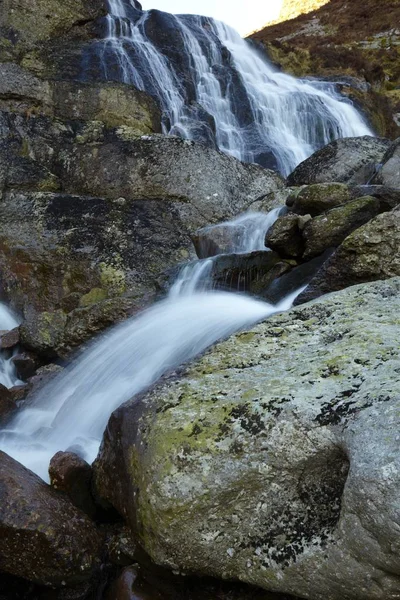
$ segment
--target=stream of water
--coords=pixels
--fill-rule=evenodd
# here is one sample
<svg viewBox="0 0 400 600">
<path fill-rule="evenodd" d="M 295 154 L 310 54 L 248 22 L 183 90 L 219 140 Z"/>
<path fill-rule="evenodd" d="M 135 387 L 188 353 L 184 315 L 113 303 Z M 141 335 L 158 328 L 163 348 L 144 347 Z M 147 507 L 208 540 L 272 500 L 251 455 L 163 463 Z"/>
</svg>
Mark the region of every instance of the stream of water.
<svg viewBox="0 0 400 600">
<path fill-rule="evenodd" d="M 133 0 L 109 0 L 109 14 L 107 18 L 107 34 L 100 51 L 102 68 L 106 79 L 130 83 L 153 96 L 163 111 L 163 133 L 213 144 L 224 152 L 246 162 L 256 162 L 264 166 L 275 168 L 285 175 L 319 148 L 338 138 L 373 134 L 364 119 L 349 100 L 340 95 L 333 83 L 297 79 L 279 71 L 268 60 L 266 55 L 228 26 L 210 18 L 192 15 L 173 15 L 156 10 L 140 11 Z"/>
<path fill-rule="evenodd" d="M 103 432 L 111 412 L 124 402 L 153 384 L 165 373 L 192 359 L 216 342 L 279 311 L 287 310 L 301 289 L 274 306 L 240 294 L 207 290 L 209 271 L 206 266 L 212 262 L 211 258 L 192 264 L 190 271 L 182 268 L 167 298 L 140 314 L 106 332 L 69 366 L 40 390 L 27 408 L 23 409 L 0 435 L 0 448 L 46 480 L 49 460 L 59 450 L 74 450 L 90 462 L 96 457 Z M 278 212 L 275 208 L 269 215 L 259 215 L 264 232 L 260 232 L 260 221 L 251 213 L 234 220 L 231 225 L 241 224 L 242 235 L 237 239 L 235 250 L 245 251 L 258 249 L 268 229 L 277 217 Z"/>
</svg>

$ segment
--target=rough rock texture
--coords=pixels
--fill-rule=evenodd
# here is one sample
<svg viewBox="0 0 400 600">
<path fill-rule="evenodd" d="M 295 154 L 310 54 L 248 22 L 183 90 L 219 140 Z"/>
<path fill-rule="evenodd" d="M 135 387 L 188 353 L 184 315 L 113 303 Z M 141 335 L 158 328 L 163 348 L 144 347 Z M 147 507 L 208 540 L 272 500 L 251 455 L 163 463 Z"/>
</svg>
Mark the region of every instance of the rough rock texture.
<svg viewBox="0 0 400 600">
<path fill-rule="evenodd" d="M 13 415 L 17 411 L 17 406 L 13 398 L 12 394 L 8 388 L 1 384 L 0 385 L 0 425 L 4 425 Z"/>
<path fill-rule="evenodd" d="M 278 218 L 277 220 L 267 232 L 265 240 L 265 245 L 280 254 L 280 256 L 289 258 L 301 256 L 304 249 L 304 243 L 299 225 L 299 217 L 294 214 L 289 214 Z"/>
<path fill-rule="evenodd" d="M 146 94 L 127 84 L 109 83 L 90 83 L 54 80 L 46 81 L 37 77 L 29 71 L 14 63 L 0 63 L 0 108 L 7 111 L 29 115 L 44 115 L 65 120 L 77 119 L 87 121 L 101 121 L 107 127 L 128 126 L 133 134 L 141 135 L 155 133 L 159 133 L 161 129 L 161 115 L 155 101 Z"/>
<path fill-rule="evenodd" d="M 49 469 L 50 483 L 54 488 L 67 494 L 73 504 L 92 518 L 96 515 L 96 508 L 90 491 L 91 487 L 92 471 L 91 467 L 87 462 L 77 455 L 72 452 L 62 452 L 60 451 L 51 458 Z"/>
<path fill-rule="evenodd" d="M 350 201 L 346 204 L 333 209 L 322 215 L 316 217 L 306 223 L 303 232 L 305 243 L 304 259 L 308 259 L 323 253 L 326 249 L 339 246 L 348 235 L 353 231 L 366 223 L 379 214 L 380 210 L 380 203 L 378 199 L 367 196 Z"/>
<path fill-rule="evenodd" d="M 137 136 L 133 127 L 106 128 L 103 122 L 70 121 L 65 123 L 46 117 L 30 117 L 0 111 L 0 126 L 4 134 L 0 155 L 0 189 L 4 193 L 0 209 L 0 268 L 4 276 L 4 290 L 12 305 L 24 314 L 25 321 L 21 329 L 22 339 L 26 346 L 44 355 L 65 354 L 97 332 L 136 310 L 158 291 L 154 282 L 160 273 L 194 255 L 189 234 L 209 223 L 223 220 L 243 211 L 253 202 L 283 188 L 283 181 L 277 174 L 253 165 L 247 165 L 199 144 L 160 136 Z"/>
<path fill-rule="evenodd" d="M 181 377 L 171 376 L 146 395 L 118 409 L 110 419 L 95 468 L 98 490 L 125 516 L 154 560 L 175 569 L 243 580 L 271 590 L 293 593 L 312 600 L 396 600 L 400 593 L 398 502 L 400 481 L 398 432 L 400 420 L 399 323 L 400 277 L 388 281 L 358 286 L 269 319 L 248 332 L 242 332 L 215 347 L 194 364 L 186 368 Z"/>
<path fill-rule="evenodd" d="M 383 158 L 383 163 L 382 167 L 379 171 L 377 176 L 375 179 L 377 184 L 382 184 L 386 187 L 400 190 L 400 138 L 398 138 L 388 149 Z"/>
<path fill-rule="evenodd" d="M 400 204 L 400 188 L 389 188 L 385 186 L 373 184 L 375 185 L 368 185 L 356 186 L 351 189 L 351 194 L 353 198 L 365 196 L 372 196 L 378 198 L 381 204 L 382 210 L 389 210 L 396 207 Z"/>
<path fill-rule="evenodd" d="M 72 585 L 90 579 L 99 564 L 100 538 L 93 523 L 80 511 L 73 506 L 66 497 L 54 491 L 38 477 L 6 454 L 0 451 L 0 461 L 2 477 L 0 484 L 0 570 L 44 585 Z"/>
<path fill-rule="evenodd" d="M 374 174 L 375 164 L 381 162 L 390 144 L 389 140 L 367 136 L 336 140 L 316 152 L 310 157 L 298 165 L 288 178 L 288 185 L 297 185 L 332 182 L 338 182 L 356 185 L 361 184 L 366 184 Z"/>
<path fill-rule="evenodd" d="M 332 0 L 317 10 L 280 24 L 264 28 L 251 36 L 255 42 L 262 43 L 271 59 L 284 70 L 299 77 L 310 76 L 336 82 L 339 90 L 364 111 L 373 128 L 380 135 L 392 138 L 400 136 L 400 30 L 397 25 L 399 21 L 399 0 L 385 0 L 379 3 L 374 0 Z"/>
<path fill-rule="evenodd" d="M 348 202 L 351 198 L 350 188 L 346 184 L 340 183 L 320 183 L 303 187 L 294 194 L 289 196 L 286 203 L 290 210 L 300 215 L 305 215 L 309 214 L 314 217 L 330 209 Z"/>
<path fill-rule="evenodd" d="M 88 2 L 81 0 L 66 0 L 62 2 L 55 0 L 11 0 L 3 0 L 0 6 L 0 21 L 1 25 L 0 32 L 2 44 L 6 49 L 15 47 L 19 51 L 28 49 L 35 44 L 68 33 L 70 38 L 82 36 L 88 23 L 108 13 L 105 0 L 92 0 Z"/>
<path fill-rule="evenodd" d="M 330 292 L 342 289 L 355 284 L 400 276 L 400 211 L 399 207 L 389 212 L 383 213 L 359 228 L 346 238 L 338 249 L 322 267 L 310 283 L 309 287 L 296 299 L 296 303 L 304 302 Z"/>
</svg>

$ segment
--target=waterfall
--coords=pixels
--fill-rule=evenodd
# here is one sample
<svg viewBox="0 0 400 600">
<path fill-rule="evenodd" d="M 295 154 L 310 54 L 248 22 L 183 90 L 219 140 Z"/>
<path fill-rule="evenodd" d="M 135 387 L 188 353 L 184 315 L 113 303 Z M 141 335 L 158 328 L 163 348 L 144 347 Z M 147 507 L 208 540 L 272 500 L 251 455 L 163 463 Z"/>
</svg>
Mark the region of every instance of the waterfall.
<svg viewBox="0 0 400 600">
<path fill-rule="evenodd" d="M 101 60 L 105 79 L 130 83 L 153 96 L 158 102 L 163 114 L 163 133 L 213 144 L 222 151 L 246 162 L 253 162 L 278 170 L 285 175 L 319 148 L 338 138 L 373 134 L 350 100 L 341 96 L 332 83 L 300 80 L 280 72 L 270 64 L 265 55 L 251 43 L 243 39 L 231 28 L 210 18 L 192 15 L 172 15 L 157 10 L 141 11 L 132 0 L 109 0 L 109 14 L 107 18 L 107 35 L 101 46 Z"/>
<path fill-rule="evenodd" d="M 168 297 L 147 310 L 106 332 L 88 349 L 42 389 L 30 403 L 0 434 L 0 448 L 45 479 L 50 458 L 59 450 L 74 450 L 89 461 L 94 460 L 109 416 L 118 406 L 155 383 L 163 374 L 192 359 L 217 341 L 239 330 L 250 326 L 274 313 L 288 309 L 301 289 L 284 299 L 275 306 L 243 295 L 218 291 L 203 291 L 209 272 L 206 261 L 198 261 L 190 270 L 182 269 Z M 246 235 L 248 248 L 252 248 L 260 238 L 260 226 L 253 214 Z M 275 208 L 272 215 L 264 215 L 264 234 L 277 213 Z M 245 221 L 249 214 L 240 218 Z"/>
<path fill-rule="evenodd" d="M 0 384 L 6 387 L 10 388 L 19 383 L 21 383 L 17 377 L 14 365 L 12 361 L 13 353 L 8 350 L 0 350 Z M 8 307 L 1 303 L 0 304 L 0 331 L 7 331 L 13 329 L 19 325 L 19 322 L 17 318 Z"/>
</svg>

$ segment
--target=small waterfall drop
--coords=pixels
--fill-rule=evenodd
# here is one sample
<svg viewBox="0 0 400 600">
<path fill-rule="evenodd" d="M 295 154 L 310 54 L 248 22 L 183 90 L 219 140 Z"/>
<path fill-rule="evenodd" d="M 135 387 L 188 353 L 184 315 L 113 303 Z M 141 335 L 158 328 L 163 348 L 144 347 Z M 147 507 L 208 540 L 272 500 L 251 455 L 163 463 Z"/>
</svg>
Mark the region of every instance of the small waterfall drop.
<svg viewBox="0 0 400 600">
<path fill-rule="evenodd" d="M 41 389 L 29 405 L 0 434 L 0 448 L 45 479 L 50 458 L 58 451 L 72 449 L 89 461 L 94 460 L 110 414 L 121 404 L 152 385 L 165 373 L 194 358 L 214 343 L 275 313 L 289 309 L 301 289 L 284 299 L 275 306 L 243 295 L 218 291 L 203 291 L 212 259 L 194 262 L 189 270 L 182 269 L 167 298 L 140 314 L 106 332 L 67 368 Z M 259 225 L 253 214 L 253 237 L 248 227 L 247 242 L 250 248 L 260 236 Z M 268 225 L 273 217 L 269 215 L 263 225 Z M 249 218 L 244 215 L 239 219 Z"/>
<path fill-rule="evenodd" d="M 285 175 L 319 148 L 338 138 L 373 134 L 351 102 L 339 94 L 332 83 L 300 80 L 278 71 L 269 63 L 265 55 L 231 28 L 210 18 L 192 15 L 172 15 L 157 10 L 141 11 L 132 0 L 109 0 L 109 14 L 107 18 L 107 34 L 100 51 L 105 78 L 132 84 L 156 98 L 163 112 L 163 133 L 213 144 L 222 151 L 246 162 L 255 162 L 278 170 Z"/>
<path fill-rule="evenodd" d="M 11 351 L 3 350 L 0 349 L 0 384 L 8 388 L 12 387 L 20 382 L 16 374 L 14 365 L 12 361 L 13 355 Z M 0 302 L 0 331 L 7 331 L 13 329 L 19 325 L 17 318 L 13 312 L 9 308 Z"/>
</svg>

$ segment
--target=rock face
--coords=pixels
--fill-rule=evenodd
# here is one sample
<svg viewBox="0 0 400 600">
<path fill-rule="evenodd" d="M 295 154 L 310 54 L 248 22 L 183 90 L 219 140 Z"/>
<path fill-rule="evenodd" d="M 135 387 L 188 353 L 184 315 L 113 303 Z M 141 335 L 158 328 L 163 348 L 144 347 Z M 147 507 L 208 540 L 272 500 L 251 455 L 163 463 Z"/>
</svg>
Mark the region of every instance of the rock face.
<svg viewBox="0 0 400 600">
<path fill-rule="evenodd" d="M 79 38 L 84 35 L 88 25 L 96 19 L 107 14 L 107 8 L 105 0 L 94 0 L 89 3 L 79 0 L 64 0 L 62 3 L 56 0 L 37 0 L 34 4 L 29 0 L 19 0 L 15 2 L 11 0 L 3 0 L 0 9 L 1 36 L 2 46 L 6 48 L 14 48 L 20 52 L 29 49 L 36 44 L 68 33 L 71 38 L 75 37 Z"/>
<path fill-rule="evenodd" d="M 173 376 L 139 399 L 118 409 L 111 417 L 95 467 L 98 491 L 125 516 L 154 560 L 175 569 L 238 579 L 272 590 L 296 594 L 311 600 L 395 600 L 400 593 L 398 506 L 400 480 L 398 439 L 400 386 L 398 331 L 398 309 L 400 297 L 400 277 L 389 281 L 357 286 L 272 318 L 249 332 L 240 333 L 208 352 L 202 359 L 187 368 L 179 378 Z"/>
<path fill-rule="evenodd" d="M 288 178 L 288 185 L 299 185 L 332 182 L 338 182 L 356 185 L 368 183 L 374 174 L 376 164 L 381 162 L 390 144 L 389 140 L 364 136 L 365 137 L 339 139 L 329 144 L 298 165 Z"/>
<path fill-rule="evenodd" d="M 0 187 L 4 193 L 0 211 L 0 268 L 4 276 L 5 291 L 13 307 L 23 313 L 25 321 L 21 331 L 22 339 L 26 346 L 44 355 L 65 354 L 103 328 L 125 317 L 156 293 L 155 279 L 161 272 L 193 255 L 190 233 L 207 224 L 226 219 L 246 209 L 248 205 L 269 193 L 283 188 L 283 181 L 274 173 L 253 165 L 247 165 L 201 145 L 161 136 L 137 136 L 133 127 L 106 128 L 103 122 L 78 120 L 65 123 L 46 117 L 30 117 L 3 112 L 0 116 L 3 138 L 3 155 L 0 147 Z"/>
<path fill-rule="evenodd" d="M 92 522 L 63 496 L 54 491 L 37 476 L 4 453 L 0 451 L 0 460 L 2 476 L 0 484 L 0 533 L 2 542 L 0 549 L 0 571 L 12 574 L 39 584 L 56 586 L 73 585 L 88 580 L 99 566 L 100 538 Z"/>
<path fill-rule="evenodd" d="M 305 302 L 326 293 L 342 289 L 349 286 L 364 282 L 386 279 L 400 275 L 400 209 L 398 207 L 392 211 L 381 214 L 353 232 L 344 241 L 312 280 L 308 288 L 297 298 L 296 303 Z"/>
</svg>

